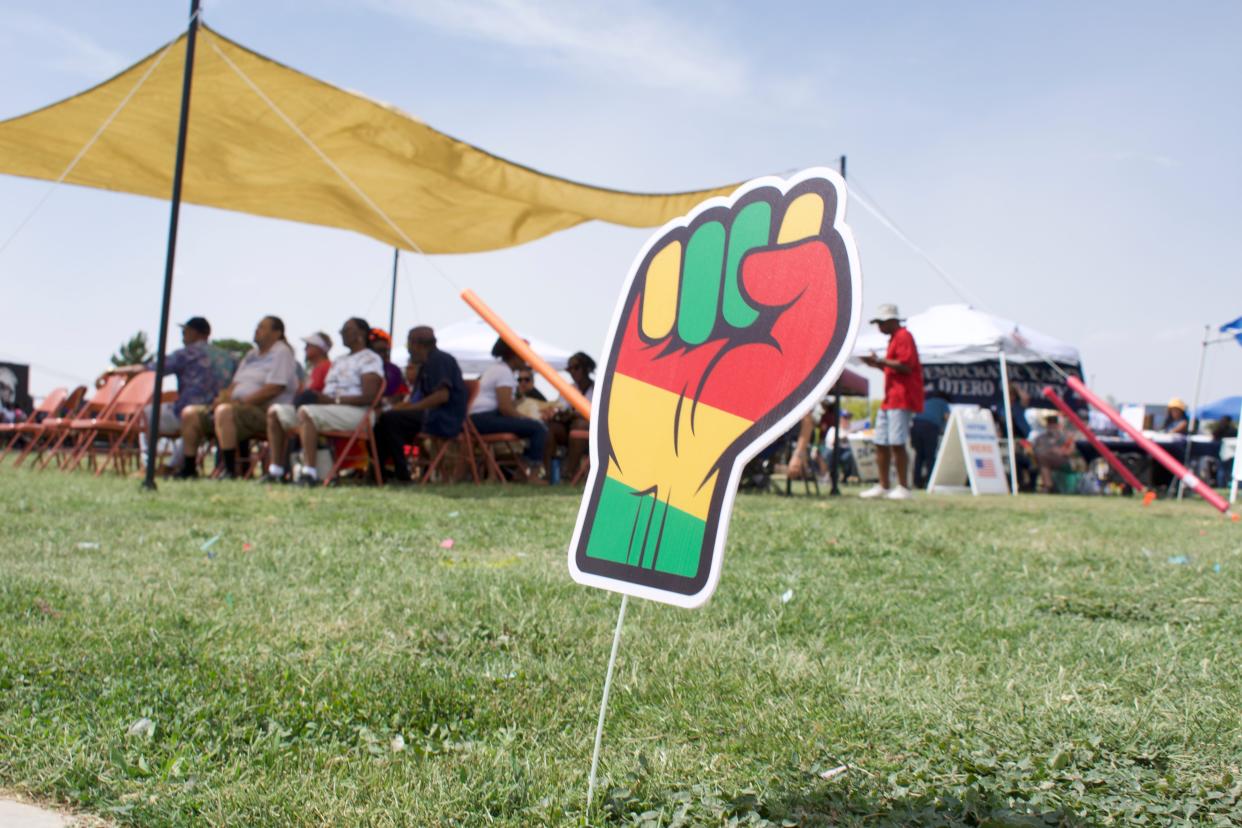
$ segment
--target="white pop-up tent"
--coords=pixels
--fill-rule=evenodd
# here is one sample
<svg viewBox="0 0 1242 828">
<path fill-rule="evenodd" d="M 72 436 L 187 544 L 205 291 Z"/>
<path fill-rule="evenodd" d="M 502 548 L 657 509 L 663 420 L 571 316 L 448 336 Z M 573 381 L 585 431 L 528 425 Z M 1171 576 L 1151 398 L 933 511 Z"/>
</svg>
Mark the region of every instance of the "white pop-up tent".
<svg viewBox="0 0 1242 828">
<path fill-rule="evenodd" d="M 918 346 L 921 361 L 926 364 L 964 364 L 987 360 L 996 361 L 1000 353 L 1004 353 L 1010 363 L 1045 362 L 1078 364 L 1081 358 L 1076 347 L 1011 320 L 989 314 L 965 304 L 936 305 L 907 319 L 904 323 L 913 335 Z M 873 328 L 857 338 L 854 350 L 855 357 L 874 352 L 883 355 L 889 338 Z"/>
<path fill-rule="evenodd" d="M 480 318 L 476 317 L 436 328 L 437 348 L 456 358 L 464 375 L 480 374 L 497 360 L 490 353 L 497 339 L 497 332 Z M 569 357 L 574 353 L 537 339 L 524 336 L 534 351 L 557 370 L 565 370 Z"/>
<path fill-rule="evenodd" d="M 1009 397 L 1010 379 L 1032 397 L 1037 397 L 1045 386 L 1052 386 L 1063 398 L 1070 396 L 1061 372 L 1081 376 L 1080 354 L 1076 347 L 1022 324 L 978 310 L 966 304 L 937 305 L 906 319 L 904 323 L 914 337 L 924 369 L 924 382 L 930 392 L 941 391 L 951 402 L 974 403 L 986 408 L 1003 407 L 1008 433 L 1012 490 L 1017 493 L 1011 401 Z M 889 338 L 873 328 L 857 338 L 853 352 L 855 358 L 873 353 L 883 357 Z"/>
</svg>

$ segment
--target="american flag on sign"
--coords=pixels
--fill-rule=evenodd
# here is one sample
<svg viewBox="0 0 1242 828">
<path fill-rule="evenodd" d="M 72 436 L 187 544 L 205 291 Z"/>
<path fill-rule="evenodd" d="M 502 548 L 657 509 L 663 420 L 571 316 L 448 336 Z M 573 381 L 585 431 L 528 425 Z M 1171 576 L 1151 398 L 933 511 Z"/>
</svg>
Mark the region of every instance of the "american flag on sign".
<svg viewBox="0 0 1242 828">
<path fill-rule="evenodd" d="M 974 460 L 976 471 L 979 475 L 991 477 L 997 476 L 996 464 L 992 458 L 988 457 L 976 457 Z"/>
</svg>

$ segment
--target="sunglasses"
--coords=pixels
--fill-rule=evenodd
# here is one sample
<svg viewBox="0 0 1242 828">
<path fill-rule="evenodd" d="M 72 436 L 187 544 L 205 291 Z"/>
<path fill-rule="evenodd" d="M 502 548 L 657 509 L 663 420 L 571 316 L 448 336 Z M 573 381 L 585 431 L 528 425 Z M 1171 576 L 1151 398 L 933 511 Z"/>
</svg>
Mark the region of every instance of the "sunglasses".
<svg viewBox="0 0 1242 828">
<path fill-rule="evenodd" d="M 533 382 L 533 376 L 518 376 L 517 379 L 518 382 Z"/>
</svg>

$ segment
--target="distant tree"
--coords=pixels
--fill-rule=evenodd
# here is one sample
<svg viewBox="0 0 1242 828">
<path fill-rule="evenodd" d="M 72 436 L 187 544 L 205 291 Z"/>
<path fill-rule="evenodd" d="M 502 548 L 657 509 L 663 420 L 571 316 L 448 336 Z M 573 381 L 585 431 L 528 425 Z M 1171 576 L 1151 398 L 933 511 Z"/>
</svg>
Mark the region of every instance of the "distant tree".
<svg viewBox="0 0 1242 828">
<path fill-rule="evenodd" d="M 114 367 L 142 364 L 151 359 L 153 355 L 149 352 L 149 344 L 147 336 L 144 332 L 138 331 L 127 341 L 121 345 L 119 351 L 109 358 Z"/>
<path fill-rule="evenodd" d="M 254 343 L 237 339 L 221 338 L 213 338 L 210 343 L 217 347 L 230 353 L 238 362 L 254 347 Z"/>
</svg>

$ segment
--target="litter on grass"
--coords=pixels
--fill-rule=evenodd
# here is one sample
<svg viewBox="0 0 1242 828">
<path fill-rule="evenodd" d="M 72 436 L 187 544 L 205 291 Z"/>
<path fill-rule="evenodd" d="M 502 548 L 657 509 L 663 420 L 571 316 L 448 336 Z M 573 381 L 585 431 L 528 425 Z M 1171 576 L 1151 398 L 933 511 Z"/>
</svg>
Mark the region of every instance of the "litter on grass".
<svg viewBox="0 0 1242 828">
<path fill-rule="evenodd" d="M 97 550 L 101 548 L 101 544 L 98 542 L 80 542 L 76 544 L 76 548 L 80 550 Z"/>
<path fill-rule="evenodd" d="M 1185 565 L 1190 563 L 1189 557 L 1185 555 L 1175 555 L 1169 557 L 1167 561 L 1169 564 L 1178 565 Z"/>
<path fill-rule="evenodd" d="M 836 779 L 846 774 L 848 770 L 848 766 L 842 765 L 822 772 L 819 776 L 823 779 L 829 781 Z"/>
<path fill-rule="evenodd" d="M 786 604 L 791 601 L 794 595 L 794 591 L 790 589 L 784 592 L 780 597 L 781 603 Z"/>
<path fill-rule="evenodd" d="M 453 548 L 454 544 L 454 540 L 451 538 L 446 538 L 439 543 L 439 548 L 447 550 Z"/>
<path fill-rule="evenodd" d="M 155 725 L 153 721 L 146 717 L 142 717 L 131 724 L 127 731 L 127 736 L 143 736 L 150 738 L 153 736 Z"/>
<path fill-rule="evenodd" d="M 202 552 L 208 552 L 219 540 L 221 538 L 221 534 L 216 534 L 203 543 L 200 548 Z"/>
<path fill-rule="evenodd" d="M 394 752 L 402 752 L 405 748 L 405 741 L 402 735 L 398 733 L 399 734 L 394 735 L 390 742 L 390 749 Z"/>
</svg>

